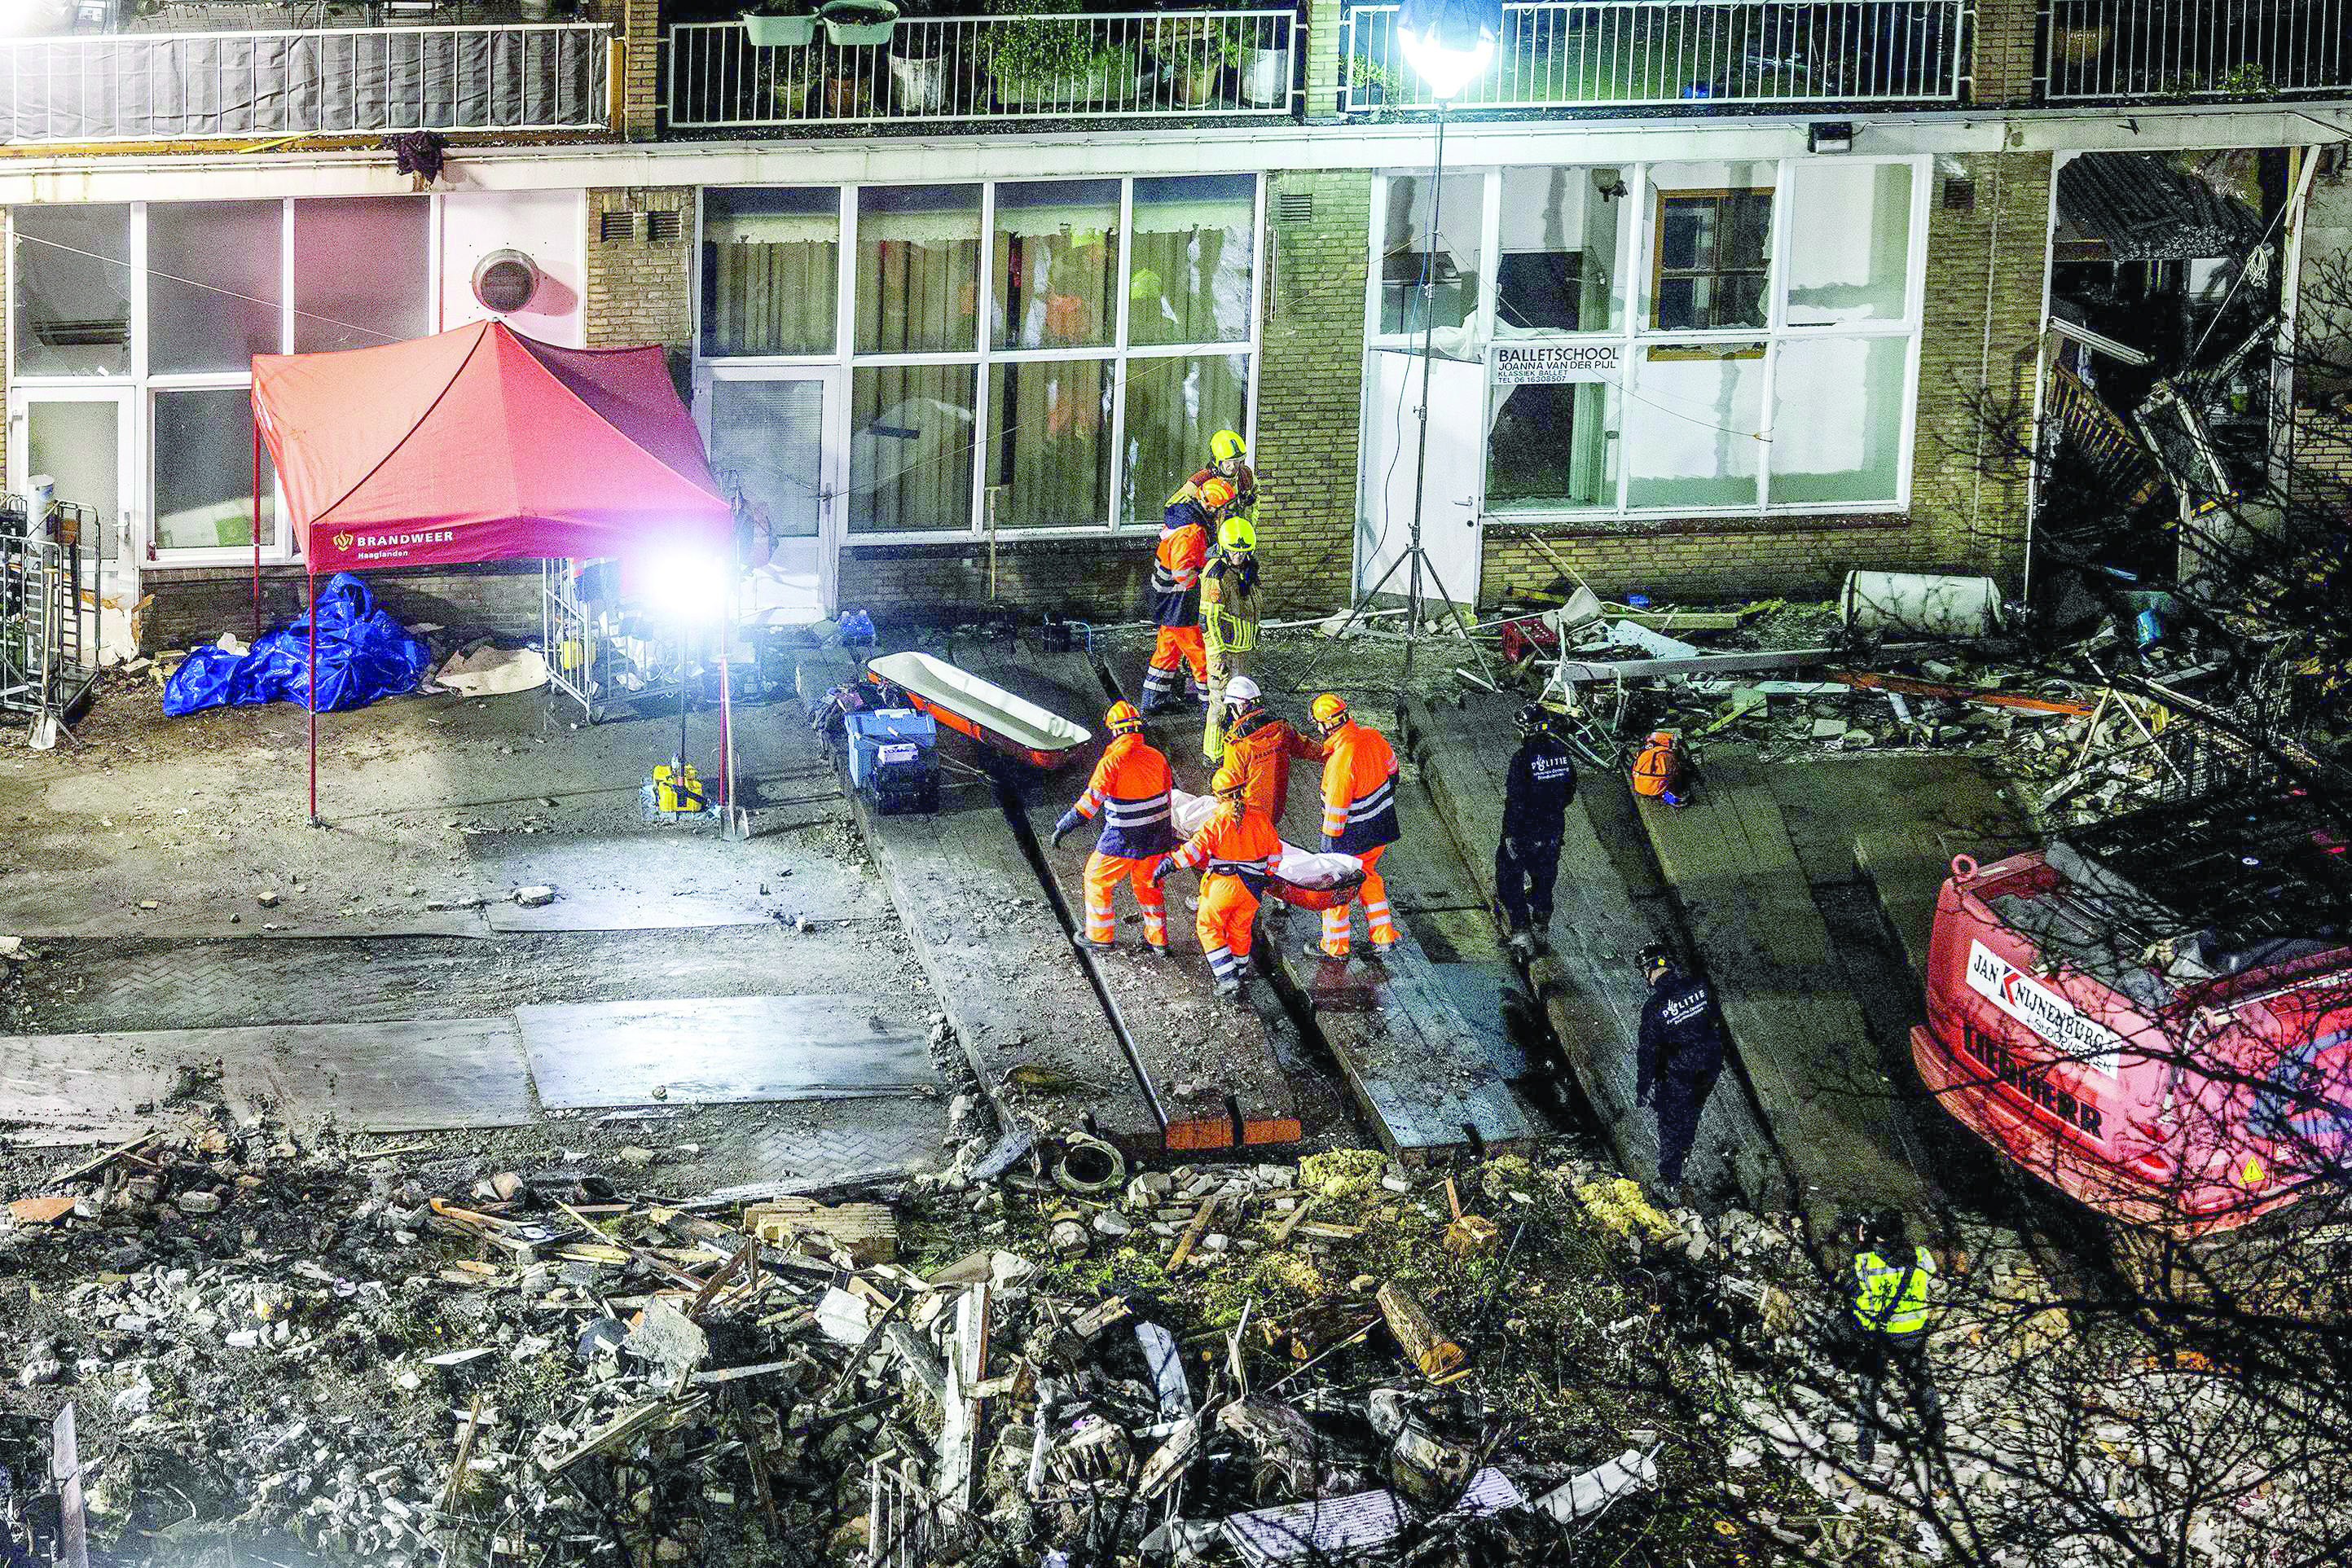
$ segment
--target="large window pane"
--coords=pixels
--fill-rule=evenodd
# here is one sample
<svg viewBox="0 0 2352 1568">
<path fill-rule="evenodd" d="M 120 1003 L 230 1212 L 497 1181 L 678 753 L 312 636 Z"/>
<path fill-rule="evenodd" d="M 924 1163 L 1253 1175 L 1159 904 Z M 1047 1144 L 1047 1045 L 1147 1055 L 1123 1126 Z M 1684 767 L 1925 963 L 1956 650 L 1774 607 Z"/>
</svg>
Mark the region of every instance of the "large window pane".
<svg viewBox="0 0 2352 1568">
<path fill-rule="evenodd" d="M 1120 521 L 1157 526 L 1168 497 L 1208 460 L 1209 438 L 1220 429 L 1247 430 L 1248 358 L 1247 354 L 1129 361 Z"/>
<path fill-rule="evenodd" d="M 1640 359 L 1625 413 L 1629 505 L 1636 508 L 1753 506 L 1758 500 L 1757 481 L 1765 444 L 1760 439 L 1765 361 L 1759 345 L 1649 349 Z"/>
<path fill-rule="evenodd" d="M 977 351 L 977 298 L 981 234 L 981 193 L 979 186 L 869 188 L 858 193 L 856 350 L 870 353 Z"/>
<path fill-rule="evenodd" d="M 1109 345 L 1116 330 L 1118 186 L 1116 181 L 1000 183 L 995 192 L 992 287 L 992 343 L 1000 349 Z"/>
<path fill-rule="evenodd" d="M 1256 180 L 1252 175 L 1138 179 L 1134 182 L 1132 204 L 1133 237 L 1129 309 L 1129 342 L 1150 345 L 1245 341 L 1250 336 Z"/>
<path fill-rule="evenodd" d="M 831 188 L 713 190 L 705 193 L 702 218 L 702 338 L 705 355 L 830 354 L 836 343 L 840 193 Z"/>
<path fill-rule="evenodd" d="M 11 373 L 19 377 L 41 375 L 127 375 L 130 370 L 131 209 L 125 205 L 43 207 L 22 204 L 15 208 L 16 333 Z"/>
<path fill-rule="evenodd" d="M 294 349 L 301 352 L 350 350 L 420 337 L 430 331 L 429 197 L 387 197 L 298 201 L 293 209 Z"/>
<path fill-rule="evenodd" d="M 1419 334 L 1423 329 L 1419 304 L 1425 268 L 1430 287 L 1430 324 L 1440 329 L 1469 323 L 1476 315 L 1485 174 L 1475 171 L 1444 175 L 1436 214 L 1439 237 L 1433 256 L 1429 250 L 1433 184 L 1427 174 L 1392 173 L 1388 178 L 1381 261 L 1381 331 L 1385 334 Z"/>
<path fill-rule="evenodd" d="M 1496 511 L 1615 507 L 1617 497 L 1617 455 L 1621 400 L 1613 383 L 1591 381 L 1511 387 L 1496 407 L 1489 434 L 1487 492 L 1488 507 Z"/>
<path fill-rule="evenodd" d="M 119 555 L 121 500 L 120 463 L 123 417 L 119 402 L 46 400 L 34 396 L 26 400 L 26 473 L 48 476 L 55 481 L 57 500 L 90 509 L 96 538 L 85 534 L 80 541 L 85 551 L 95 550 L 100 559 L 111 561 Z"/>
<path fill-rule="evenodd" d="M 1580 331 L 1607 330 L 1622 325 L 1622 290 L 1616 287 L 1622 232 L 1630 207 L 1617 168 L 1520 168 L 1503 171 L 1496 313 L 1502 327 Z"/>
<path fill-rule="evenodd" d="M 765 507 L 777 532 L 784 538 L 814 538 L 820 530 L 821 515 L 824 382 L 815 379 L 767 381 L 714 380 L 710 387 L 711 432 L 710 456 L 714 466 L 733 476 L 748 499 Z"/>
<path fill-rule="evenodd" d="M 852 374 L 850 531 L 970 530 L 972 522 L 973 429 L 976 369 L 971 365 L 859 366 Z"/>
<path fill-rule="evenodd" d="M 1792 234 L 1801 239 L 1790 247 L 1787 321 L 1791 327 L 1901 319 L 1905 309 L 1911 205 L 1911 169 L 1907 164 L 1840 165 L 1815 162 L 1799 164 L 1790 194 Z M 1807 244 L 1801 236 L 1834 236 L 1836 243 Z"/>
<path fill-rule="evenodd" d="M 1108 512 L 1111 386 L 1118 368 L 1112 361 L 1088 361 L 1066 363 L 1001 362 L 992 369 L 989 485 L 1003 487 L 992 500 L 999 528 L 1102 526 Z"/>
<path fill-rule="evenodd" d="M 1782 341 L 1776 349 L 1769 496 L 1774 505 L 1891 502 L 1897 499 L 1908 340 L 1900 338 Z"/>
<path fill-rule="evenodd" d="M 253 541 L 253 422 L 249 390 L 241 388 L 157 391 L 152 398 L 153 476 L 156 545 L 163 549 L 249 547 Z M 275 476 L 265 448 L 261 479 L 262 540 L 275 542 Z"/>
<path fill-rule="evenodd" d="M 279 202 L 155 203 L 147 207 L 149 369 L 156 373 L 247 371 L 254 354 L 279 352 L 283 215 Z"/>
</svg>

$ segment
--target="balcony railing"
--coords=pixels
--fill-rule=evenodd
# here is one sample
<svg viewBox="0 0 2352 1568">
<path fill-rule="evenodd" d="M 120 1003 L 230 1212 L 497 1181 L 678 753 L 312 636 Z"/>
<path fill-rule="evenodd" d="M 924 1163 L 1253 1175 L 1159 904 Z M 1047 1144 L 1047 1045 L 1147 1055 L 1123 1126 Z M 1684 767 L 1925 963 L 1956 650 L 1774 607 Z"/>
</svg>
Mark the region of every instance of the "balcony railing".
<svg viewBox="0 0 2352 1568">
<path fill-rule="evenodd" d="M 602 129 L 608 123 L 606 26 L 580 25 L 519 25 L 132 34 L 0 41 L 0 139 L 14 143 L 80 142 L 432 131 L 571 131 Z"/>
<path fill-rule="evenodd" d="M 669 29 L 668 121 L 675 131 L 874 122 L 1287 114 L 1293 99 L 1297 33 L 1291 10 L 902 18 L 887 44 L 835 46 L 821 27 L 806 45 L 752 45 L 741 22 L 680 24 Z"/>
<path fill-rule="evenodd" d="M 2340 91 L 2352 87 L 2352 0 L 2048 0 L 2044 14 L 2044 99 L 2049 101 L 2157 99 L 2258 99 Z"/>
<path fill-rule="evenodd" d="M 1961 97 L 1960 51 L 1966 0 L 1546 0 L 1505 5 L 1504 28 L 1494 68 L 1453 101 L 1460 109 L 1524 109 L 1660 106 L 1697 103 L 1748 105 L 1823 102 L 1949 102 Z M 1434 108 L 1396 42 L 1397 5 L 1361 5 L 1347 14 L 1345 103 L 1350 111 Z"/>
</svg>

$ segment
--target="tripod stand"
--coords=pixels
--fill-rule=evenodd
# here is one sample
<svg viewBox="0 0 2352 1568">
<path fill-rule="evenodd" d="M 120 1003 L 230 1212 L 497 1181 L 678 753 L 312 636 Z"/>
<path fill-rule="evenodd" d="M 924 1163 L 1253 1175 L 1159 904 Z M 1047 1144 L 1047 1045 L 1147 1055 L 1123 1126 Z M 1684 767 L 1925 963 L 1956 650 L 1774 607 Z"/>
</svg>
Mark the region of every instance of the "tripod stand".
<svg viewBox="0 0 2352 1568">
<path fill-rule="evenodd" d="M 1363 614 L 1401 568 L 1409 568 L 1405 604 L 1407 622 L 1402 676 L 1410 681 L 1415 647 L 1423 636 L 1423 573 L 1435 588 L 1465 643 L 1491 683 L 1493 674 L 1457 601 L 1443 580 L 1423 545 L 1423 508 L 1430 418 L 1430 395 L 1433 323 L 1433 308 L 1434 260 L 1443 207 L 1442 186 L 1448 99 L 1438 99 L 1436 141 L 1432 181 L 1430 225 L 1418 287 L 1423 336 L 1418 436 L 1412 499 L 1406 550 L 1389 564 L 1377 580 L 1360 593 L 1335 636 L 1346 632 Z"/>
</svg>

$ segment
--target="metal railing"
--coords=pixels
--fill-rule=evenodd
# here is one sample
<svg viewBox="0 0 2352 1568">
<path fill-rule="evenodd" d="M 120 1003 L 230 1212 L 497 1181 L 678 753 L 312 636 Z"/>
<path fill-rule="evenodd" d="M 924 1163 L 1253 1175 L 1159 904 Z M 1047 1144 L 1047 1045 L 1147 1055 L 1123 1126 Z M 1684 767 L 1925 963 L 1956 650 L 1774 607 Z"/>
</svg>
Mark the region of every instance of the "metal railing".
<svg viewBox="0 0 2352 1568">
<path fill-rule="evenodd" d="M 1507 5 L 1495 67 L 1452 102 L 1460 109 L 1515 109 L 1813 102 L 1941 102 L 1959 99 L 1966 0 L 1544 0 Z M 1345 38 L 1345 106 L 1349 111 L 1434 108 L 1396 41 L 1397 5 L 1351 6 Z"/>
<path fill-rule="evenodd" d="M 0 41 L 0 139 L 14 143 L 472 130 L 551 131 L 603 129 L 608 123 L 607 64 L 609 29 L 602 25 L 519 25 L 129 34 Z"/>
<path fill-rule="evenodd" d="M 43 725 L 61 725 L 95 683 L 94 613 L 86 608 L 85 567 L 96 571 L 95 553 L 86 556 L 80 544 L 50 539 L 37 528 L 28 528 L 23 497 L 9 496 L 0 502 L 0 712 L 30 716 L 38 740 Z M 62 505 L 57 510 L 76 521 L 75 538 L 96 529 L 96 517 L 85 508 Z"/>
<path fill-rule="evenodd" d="M 902 18 L 887 44 L 835 46 L 820 26 L 812 43 L 778 47 L 753 45 L 742 22 L 677 24 L 668 30 L 668 124 L 677 131 L 872 122 L 1287 114 L 1292 104 L 1297 34 L 1291 10 Z"/>
<path fill-rule="evenodd" d="M 2352 86 L 2352 0 L 2047 0 L 2043 9 L 2042 95 L 2046 101 L 2149 99 L 2267 98 L 2341 90 Z"/>
</svg>

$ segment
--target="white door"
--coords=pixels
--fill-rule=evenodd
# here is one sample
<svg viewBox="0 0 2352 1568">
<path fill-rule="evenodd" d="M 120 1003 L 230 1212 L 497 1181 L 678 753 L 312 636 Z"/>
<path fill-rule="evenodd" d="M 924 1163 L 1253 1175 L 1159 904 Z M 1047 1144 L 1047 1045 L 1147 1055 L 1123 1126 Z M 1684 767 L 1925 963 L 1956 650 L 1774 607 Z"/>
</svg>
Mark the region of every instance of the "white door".
<svg viewBox="0 0 2352 1568">
<path fill-rule="evenodd" d="M 840 530 L 838 464 L 829 440 L 831 406 L 838 400 L 837 371 L 712 365 L 707 368 L 696 406 L 714 468 L 739 486 L 749 500 L 765 508 L 779 538 L 773 559 L 752 576 L 750 609 L 774 622 L 795 623 L 824 619 L 836 609 L 836 559 Z"/>
<path fill-rule="evenodd" d="M 1426 558 L 1422 590 L 1425 601 L 1448 599 L 1467 608 L 1476 600 L 1481 567 L 1480 492 L 1485 452 L 1486 365 L 1435 358 L 1426 361 L 1429 411 L 1425 465 L 1420 456 L 1423 355 L 1404 350 L 1376 350 L 1370 356 L 1362 462 L 1364 506 L 1356 550 L 1358 595 L 1376 591 L 1384 601 L 1401 601 L 1408 591 L 1412 567 L 1405 558 L 1409 547 L 1416 487 L 1421 497 L 1422 540 Z"/>
<path fill-rule="evenodd" d="M 137 601 L 138 552 L 130 541 L 141 536 L 132 525 L 134 487 L 130 392 L 100 388 L 17 389 L 10 393 L 5 488 L 22 497 L 33 476 L 46 475 L 55 482 L 55 498 L 90 514 L 81 539 L 86 562 L 84 582 L 97 589 L 100 610 L 94 632 L 100 648 L 131 652 L 130 609 Z"/>
</svg>

